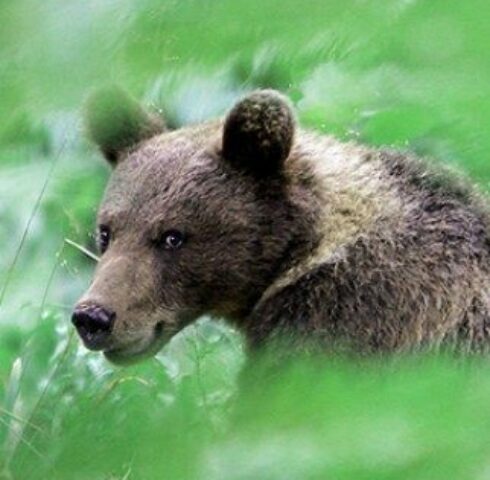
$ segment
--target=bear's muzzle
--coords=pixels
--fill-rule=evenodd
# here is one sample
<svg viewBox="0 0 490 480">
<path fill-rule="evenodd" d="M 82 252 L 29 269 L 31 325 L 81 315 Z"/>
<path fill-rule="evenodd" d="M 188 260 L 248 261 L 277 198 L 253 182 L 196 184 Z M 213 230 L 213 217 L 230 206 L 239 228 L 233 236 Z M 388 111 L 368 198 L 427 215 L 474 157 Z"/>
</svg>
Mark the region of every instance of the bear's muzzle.
<svg viewBox="0 0 490 480">
<path fill-rule="evenodd" d="M 76 328 L 86 347 L 92 350 L 104 350 L 107 346 L 108 341 L 114 324 L 116 314 L 101 306 L 93 304 L 83 304 L 76 307 L 72 316 L 72 322 Z"/>
</svg>

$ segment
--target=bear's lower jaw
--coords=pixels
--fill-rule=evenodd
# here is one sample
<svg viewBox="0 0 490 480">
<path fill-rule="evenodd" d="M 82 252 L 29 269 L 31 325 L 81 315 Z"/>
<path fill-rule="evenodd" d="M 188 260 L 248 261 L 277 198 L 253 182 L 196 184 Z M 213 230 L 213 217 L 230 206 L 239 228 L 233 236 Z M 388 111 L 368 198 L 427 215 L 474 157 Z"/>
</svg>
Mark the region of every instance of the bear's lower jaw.
<svg viewBox="0 0 490 480">
<path fill-rule="evenodd" d="M 170 339 L 164 334 L 162 324 L 158 323 L 150 336 L 140 338 L 124 346 L 106 350 L 103 353 L 107 360 L 116 365 L 126 365 L 133 364 L 155 355 L 165 344 Z"/>
</svg>

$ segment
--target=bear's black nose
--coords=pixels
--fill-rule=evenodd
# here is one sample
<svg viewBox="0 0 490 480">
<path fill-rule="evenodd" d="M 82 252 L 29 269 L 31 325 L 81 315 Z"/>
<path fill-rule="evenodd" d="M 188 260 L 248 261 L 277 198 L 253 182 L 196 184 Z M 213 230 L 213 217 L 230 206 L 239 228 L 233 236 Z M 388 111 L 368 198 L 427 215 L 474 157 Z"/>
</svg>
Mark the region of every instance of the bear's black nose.
<svg viewBox="0 0 490 480">
<path fill-rule="evenodd" d="M 92 350 L 102 350 L 106 345 L 111 332 L 115 318 L 115 313 L 97 305 L 81 305 L 76 307 L 72 317 L 72 322 L 76 328 L 86 347 Z"/>
</svg>

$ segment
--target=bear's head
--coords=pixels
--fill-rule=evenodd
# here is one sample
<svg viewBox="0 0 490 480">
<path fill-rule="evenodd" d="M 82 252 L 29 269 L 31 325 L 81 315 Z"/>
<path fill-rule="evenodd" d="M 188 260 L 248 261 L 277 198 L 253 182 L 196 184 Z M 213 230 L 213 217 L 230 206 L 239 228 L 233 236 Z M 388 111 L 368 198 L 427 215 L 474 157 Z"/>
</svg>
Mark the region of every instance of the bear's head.
<svg viewBox="0 0 490 480">
<path fill-rule="evenodd" d="M 171 131 L 166 129 L 162 120 L 144 110 L 137 102 L 115 88 L 108 88 L 90 98 L 86 115 L 88 132 L 113 169 L 97 218 L 97 238 L 101 256 L 91 286 L 75 307 L 73 321 L 87 348 L 102 350 L 108 359 L 117 363 L 126 363 L 153 354 L 178 331 L 203 314 L 225 317 L 237 323 L 244 322 L 256 303 L 273 280 L 302 256 L 315 241 L 314 220 L 307 207 L 312 203 L 311 177 L 305 169 L 295 174 L 296 162 L 290 162 L 294 150 L 295 120 L 288 101 L 279 93 L 268 90 L 254 92 L 237 103 L 224 119 Z"/>
</svg>

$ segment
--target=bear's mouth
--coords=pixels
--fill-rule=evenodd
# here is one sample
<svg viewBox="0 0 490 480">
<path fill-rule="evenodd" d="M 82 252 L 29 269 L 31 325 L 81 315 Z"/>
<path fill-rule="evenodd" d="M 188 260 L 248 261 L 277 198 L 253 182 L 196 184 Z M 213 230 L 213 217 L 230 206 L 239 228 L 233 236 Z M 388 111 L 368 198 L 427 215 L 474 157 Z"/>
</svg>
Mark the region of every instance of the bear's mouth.
<svg viewBox="0 0 490 480">
<path fill-rule="evenodd" d="M 103 351 L 105 357 L 112 363 L 119 365 L 125 365 L 132 364 L 150 357 L 156 354 L 163 346 L 166 342 L 166 338 L 164 334 L 163 322 L 158 322 L 150 334 L 141 337 L 123 346 Z"/>
</svg>

